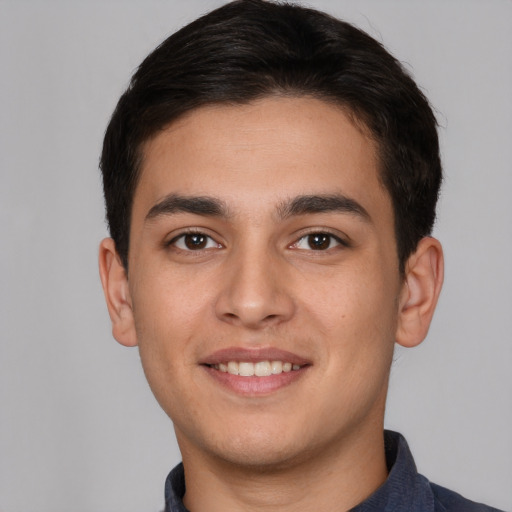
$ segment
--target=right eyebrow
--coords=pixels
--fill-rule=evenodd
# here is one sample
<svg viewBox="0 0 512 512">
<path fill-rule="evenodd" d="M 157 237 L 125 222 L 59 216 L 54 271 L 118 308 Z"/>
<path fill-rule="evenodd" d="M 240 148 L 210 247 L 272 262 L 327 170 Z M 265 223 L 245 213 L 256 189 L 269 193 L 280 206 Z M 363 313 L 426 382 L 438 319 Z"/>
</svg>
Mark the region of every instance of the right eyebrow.
<svg viewBox="0 0 512 512">
<path fill-rule="evenodd" d="M 225 217 L 229 217 L 228 209 L 225 203 L 216 198 L 205 196 L 186 196 L 174 194 L 170 194 L 154 205 L 146 214 L 145 221 L 151 220 L 161 216 L 171 215 L 179 212 L 190 213 L 204 216 Z"/>
</svg>

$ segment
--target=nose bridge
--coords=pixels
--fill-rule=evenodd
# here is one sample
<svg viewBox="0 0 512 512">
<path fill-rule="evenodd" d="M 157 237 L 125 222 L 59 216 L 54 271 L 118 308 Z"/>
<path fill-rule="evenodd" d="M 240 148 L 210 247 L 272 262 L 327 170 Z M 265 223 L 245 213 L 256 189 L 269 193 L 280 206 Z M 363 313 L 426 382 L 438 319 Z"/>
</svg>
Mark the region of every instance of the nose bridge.
<svg viewBox="0 0 512 512">
<path fill-rule="evenodd" d="M 255 329 L 280 323 L 289 319 L 294 312 L 294 303 L 286 285 L 285 271 L 283 258 L 271 247 L 258 241 L 258 237 L 254 236 L 242 241 L 231 253 L 226 261 L 223 285 L 216 305 L 218 317 L 225 321 Z"/>
</svg>

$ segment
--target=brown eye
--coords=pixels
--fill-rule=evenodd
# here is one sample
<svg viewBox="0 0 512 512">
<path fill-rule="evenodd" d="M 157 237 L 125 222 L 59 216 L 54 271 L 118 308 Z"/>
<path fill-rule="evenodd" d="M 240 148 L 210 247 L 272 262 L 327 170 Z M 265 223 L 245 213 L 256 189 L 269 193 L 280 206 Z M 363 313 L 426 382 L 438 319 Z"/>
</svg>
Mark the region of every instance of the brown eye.
<svg viewBox="0 0 512 512">
<path fill-rule="evenodd" d="M 299 239 L 293 246 L 293 248 L 303 250 L 324 251 L 339 246 L 347 246 L 347 244 L 343 242 L 343 240 L 329 233 L 323 232 L 317 232 L 306 235 Z"/>
<path fill-rule="evenodd" d="M 202 233 L 185 233 L 173 239 L 169 244 L 179 249 L 186 251 L 198 251 L 206 249 L 217 248 L 222 247 L 218 243 L 209 236 Z"/>
<path fill-rule="evenodd" d="M 188 249 L 193 250 L 202 249 L 206 247 L 208 239 L 205 235 L 199 234 L 188 234 L 183 237 L 184 243 Z"/>
<path fill-rule="evenodd" d="M 330 235 L 323 233 L 308 235 L 307 240 L 308 245 L 311 249 L 316 250 L 324 250 L 329 248 L 331 244 L 332 237 Z"/>
</svg>

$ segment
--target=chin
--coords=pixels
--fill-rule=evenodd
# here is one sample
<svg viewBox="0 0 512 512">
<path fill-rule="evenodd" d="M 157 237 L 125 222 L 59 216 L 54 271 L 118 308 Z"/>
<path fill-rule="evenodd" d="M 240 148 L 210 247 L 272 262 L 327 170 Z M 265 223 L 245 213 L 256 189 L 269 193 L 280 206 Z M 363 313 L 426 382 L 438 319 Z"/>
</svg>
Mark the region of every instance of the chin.
<svg viewBox="0 0 512 512">
<path fill-rule="evenodd" d="M 322 443 L 317 440 L 306 438 L 305 433 L 310 431 L 303 422 L 298 422 L 300 429 L 292 425 L 280 423 L 274 420 L 270 426 L 265 423 L 246 425 L 240 425 L 236 428 L 230 428 L 225 425 L 223 430 L 217 431 L 218 435 L 212 436 L 212 431 L 200 433 L 193 439 L 184 439 L 177 430 L 176 433 L 182 454 L 190 453 L 190 449 L 194 451 L 199 451 L 218 463 L 237 467 L 241 472 L 245 469 L 252 472 L 273 473 L 304 463 L 320 452 Z"/>
<path fill-rule="evenodd" d="M 296 444 L 293 446 L 276 445 L 275 441 L 250 440 L 239 444 L 232 444 L 225 450 L 220 453 L 212 454 L 217 458 L 221 460 L 226 464 L 248 469 L 252 472 L 259 471 L 263 473 L 268 472 L 277 472 L 283 469 L 289 470 L 291 466 L 301 462 L 305 457 L 303 451 L 299 450 Z"/>
</svg>

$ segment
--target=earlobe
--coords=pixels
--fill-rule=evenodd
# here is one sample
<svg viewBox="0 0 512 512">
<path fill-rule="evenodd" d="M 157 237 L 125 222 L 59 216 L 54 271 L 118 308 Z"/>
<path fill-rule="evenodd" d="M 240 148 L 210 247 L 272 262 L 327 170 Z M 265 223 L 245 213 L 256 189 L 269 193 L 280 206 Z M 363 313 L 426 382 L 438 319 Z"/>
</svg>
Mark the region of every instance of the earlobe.
<svg viewBox="0 0 512 512">
<path fill-rule="evenodd" d="M 101 280 L 108 309 L 112 324 L 112 332 L 115 339 L 124 346 L 133 346 L 137 345 L 132 306 L 127 277 L 125 269 L 117 252 L 114 241 L 110 238 L 106 238 L 101 242 L 99 252 L 99 267 Z"/>
<path fill-rule="evenodd" d="M 405 277 L 399 300 L 398 322 L 396 336 L 396 342 L 405 347 L 413 347 L 419 345 L 427 335 L 442 286 L 444 274 L 444 264 L 442 247 L 439 241 L 431 237 L 424 237 L 419 243 L 416 250 L 408 259 L 405 273 Z"/>
</svg>

